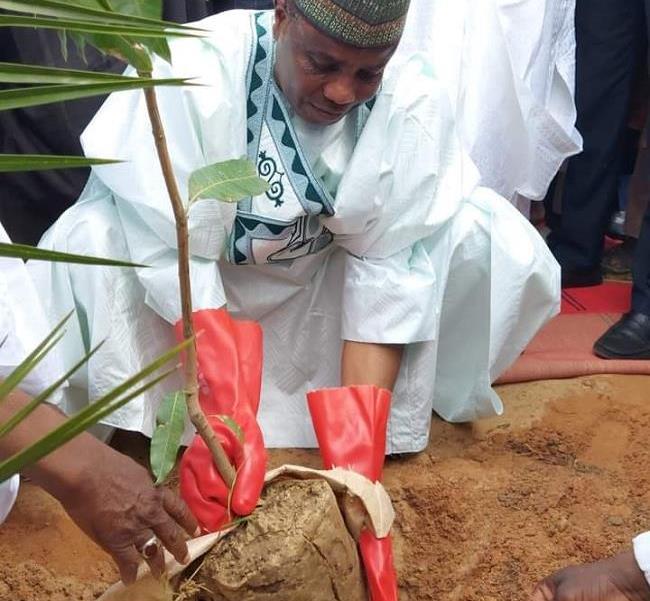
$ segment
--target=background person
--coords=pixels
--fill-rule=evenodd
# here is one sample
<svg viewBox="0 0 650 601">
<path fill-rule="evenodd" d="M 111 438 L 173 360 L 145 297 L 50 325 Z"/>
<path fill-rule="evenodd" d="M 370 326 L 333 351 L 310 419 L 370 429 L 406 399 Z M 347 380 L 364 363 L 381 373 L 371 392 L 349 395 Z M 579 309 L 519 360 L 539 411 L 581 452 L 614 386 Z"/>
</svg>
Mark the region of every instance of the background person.
<svg viewBox="0 0 650 601">
<path fill-rule="evenodd" d="M 89 434 L 83 433 L 26 470 L 25 474 L 59 500 L 69 515 L 83 531 L 113 557 L 125 582 L 133 580 L 144 555 L 155 574 L 161 574 L 164 568 L 162 544 L 181 562 L 187 554 L 186 538 L 197 533 L 197 524 L 184 502 L 169 490 L 155 487 L 147 470 L 131 459 L 102 443 Z M 42 313 L 37 292 L 22 260 L 0 258 L 0 379 L 5 377 L 45 338 L 50 329 Z M 39 439 L 64 422 L 65 416 L 53 406 L 45 404 L 38 407 L 26 420 L 0 439 L 0 459 L 11 456 Z M 4 423 L 29 403 L 30 395 L 38 394 L 62 375 L 63 371 L 55 348 L 21 384 L 22 390 L 14 392 L 0 402 L 0 423 Z M 18 475 L 0 485 L 0 523 L 8 516 L 18 491 Z M 5 242 L 9 239 L 0 224 L 0 241 Z"/>
<path fill-rule="evenodd" d="M 621 553 L 613 557 L 589 564 L 565 568 L 546 578 L 538 584 L 529 601 L 650 601 L 650 531 L 635 538 L 632 549 Z"/>
<path fill-rule="evenodd" d="M 626 127 L 633 85 L 635 80 L 640 48 L 644 41 L 644 12 L 643 1 L 613 2 L 609 0 L 577 0 L 575 17 L 576 25 L 576 87 L 577 127 L 583 138 L 583 153 L 569 159 L 558 204 L 553 189 L 546 197 L 546 221 L 550 231 L 547 239 L 548 245 L 561 266 L 563 286 L 570 287 L 599 285 L 602 281 L 601 264 L 605 232 L 614 208 L 621 156 L 620 143 Z"/>
</svg>

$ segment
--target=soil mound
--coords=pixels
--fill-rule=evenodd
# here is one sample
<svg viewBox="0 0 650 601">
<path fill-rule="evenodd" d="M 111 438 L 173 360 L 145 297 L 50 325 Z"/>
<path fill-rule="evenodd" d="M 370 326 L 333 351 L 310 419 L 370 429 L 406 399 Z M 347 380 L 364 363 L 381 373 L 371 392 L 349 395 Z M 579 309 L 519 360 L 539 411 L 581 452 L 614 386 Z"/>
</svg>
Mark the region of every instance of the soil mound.
<svg viewBox="0 0 650 601">
<path fill-rule="evenodd" d="M 207 556 L 195 579 L 201 590 L 199 598 L 206 601 L 274 601 L 280 597 L 285 601 L 366 601 L 365 593 L 356 544 L 346 528 L 334 494 L 326 482 L 319 480 L 278 480 L 269 485 L 263 494 L 261 507 L 239 528 L 220 542 Z"/>
</svg>

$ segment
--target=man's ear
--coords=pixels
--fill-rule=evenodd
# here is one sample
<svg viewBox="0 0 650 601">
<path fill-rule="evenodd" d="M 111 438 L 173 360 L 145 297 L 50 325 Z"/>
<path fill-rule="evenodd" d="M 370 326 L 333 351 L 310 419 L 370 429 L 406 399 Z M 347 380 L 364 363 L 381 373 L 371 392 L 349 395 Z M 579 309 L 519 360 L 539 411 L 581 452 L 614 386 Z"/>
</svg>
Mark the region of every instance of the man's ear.
<svg viewBox="0 0 650 601">
<path fill-rule="evenodd" d="M 287 24 L 290 18 L 289 11 L 289 5 L 288 7 L 289 0 L 275 0 L 275 18 L 273 28 L 273 35 L 276 40 L 280 32 Z"/>
</svg>

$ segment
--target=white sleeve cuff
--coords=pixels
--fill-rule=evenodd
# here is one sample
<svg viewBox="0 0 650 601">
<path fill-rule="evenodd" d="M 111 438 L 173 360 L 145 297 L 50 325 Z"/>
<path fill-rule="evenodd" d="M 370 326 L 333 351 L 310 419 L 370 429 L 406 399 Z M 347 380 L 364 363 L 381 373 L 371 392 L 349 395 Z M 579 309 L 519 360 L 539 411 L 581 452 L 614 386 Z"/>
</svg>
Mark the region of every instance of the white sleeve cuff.
<svg viewBox="0 0 650 601">
<path fill-rule="evenodd" d="M 436 275 L 425 251 L 415 246 L 385 259 L 366 259 L 347 255 L 343 299 L 342 337 L 346 340 L 382 344 L 407 344 L 435 339 L 438 307 L 436 300 Z"/>
<path fill-rule="evenodd" d="M 20 479 L 18 475 L 15 475 L 6 481 L 0 483 L 0 524 L 3 523 L 14 505 L 18 492 Z"/>
<path fill-rule="evenodd" d="M 650 532 L 645 532 L 636 537 L 633 541 L 634 554 L 639 567 L 644 574 L 647 582 L 650 586 Z"/>
</svg>

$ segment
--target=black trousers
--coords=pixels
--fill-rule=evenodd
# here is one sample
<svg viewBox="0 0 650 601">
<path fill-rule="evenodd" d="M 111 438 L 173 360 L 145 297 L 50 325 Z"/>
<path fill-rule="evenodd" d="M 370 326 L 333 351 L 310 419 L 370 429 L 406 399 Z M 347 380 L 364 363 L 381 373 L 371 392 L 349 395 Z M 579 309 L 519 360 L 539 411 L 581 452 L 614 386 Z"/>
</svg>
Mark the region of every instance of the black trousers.
<svg viewBox="0 0 650 601">
<path fill-rule="evenodd" d="M 650 316 L 650 204 L 646 211 L 640 235 L 636 247 L 633 268 L 633 281 L 632 304 L 632 309 Z"/>
<path fill-rule="evenodd" d="M 645 33 L 644 0 L 577 0 L 576 15 L 577 52 L 576 57 L 576 102 L 578 114 L 577 127 L 584 139 L 584 152 L 569 160 L 561 200 L 561 214 L 553 211 L 552 190 L 546 200 L 547 222 L 551 232 L 548 238 L 549 246 L 563 268 L 568 270 L 598 268 L 602 256 L 604 235 L 615 195 L 620 156 L 620 140 L 626 126 L 632 86 Z"/>
</svg>

